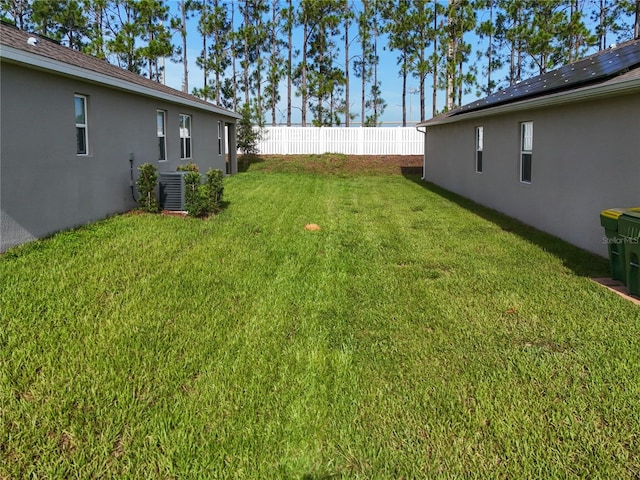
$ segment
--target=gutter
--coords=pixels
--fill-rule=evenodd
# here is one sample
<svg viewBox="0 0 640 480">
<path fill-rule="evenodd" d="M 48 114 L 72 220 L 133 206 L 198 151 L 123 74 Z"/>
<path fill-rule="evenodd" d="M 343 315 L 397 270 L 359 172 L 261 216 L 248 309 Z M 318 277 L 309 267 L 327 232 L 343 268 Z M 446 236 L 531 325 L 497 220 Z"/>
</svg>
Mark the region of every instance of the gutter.
<svg viewBox="0 0 640 480">
<path fill-rule="evenodd" d="M 426 147 L 427 133 L 427 129 L 425 125 L 423 124 L 419 124 L 417 125 L 416 126 L 416 130 L 424 135 L 424 139 L 423 160 L 423 174 L 421 178 L 422 181 L 426 180 Z M 419 129 L 421 128 L 419 127 L 424 127 L 424 131 Z"/>
<path fill-rule="evenodd" d="M 457 115 L 445 117 L 440 119 L 436 117 L 428 121 L 418 124 L 416 128 L 440 125 L 505 113 L 544 107 L 555 106 L 571 103 L 597 99 L 615 95 L 622 95 L 636 92 L 640 92 L 640 79 L 633 79 L 597 86 L 589 86 L 577 89 L 570 92 L 560 92 L 543 96 L 519 101 L 487 108 Z"/>
<path fill-rule="evenodd" d="M 237 113 L 222 109 L 214 105 L 209 106 L 199 102 L 141 85 L 108 75 L 32 53 L 3 44 L 0 53 L 0 59 L 37 69 L 60 74 L 64 76 L 75 78 L 129 92 L 191 107 L 197 109 L 212 112 L 222 116 L 240 119 L 241 115 Z"/>
</svg>

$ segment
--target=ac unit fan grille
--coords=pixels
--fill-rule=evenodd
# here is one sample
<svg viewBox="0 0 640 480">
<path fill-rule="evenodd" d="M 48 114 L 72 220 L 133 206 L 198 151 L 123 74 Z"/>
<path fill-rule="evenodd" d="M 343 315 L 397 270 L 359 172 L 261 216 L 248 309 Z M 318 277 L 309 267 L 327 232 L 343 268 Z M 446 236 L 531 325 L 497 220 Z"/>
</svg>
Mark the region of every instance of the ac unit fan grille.
<svg viewBox="0 0 640 480">
<path fill-rule="evenodd" d="M 160 204 L 163 209 L 171 211 L 184 211 L 185 209 L 184 193 L 185 189 L 184 182 L 184 174 L 187 172 L 167 172 L 159 174 L 160 194 Z"/>
</svg>

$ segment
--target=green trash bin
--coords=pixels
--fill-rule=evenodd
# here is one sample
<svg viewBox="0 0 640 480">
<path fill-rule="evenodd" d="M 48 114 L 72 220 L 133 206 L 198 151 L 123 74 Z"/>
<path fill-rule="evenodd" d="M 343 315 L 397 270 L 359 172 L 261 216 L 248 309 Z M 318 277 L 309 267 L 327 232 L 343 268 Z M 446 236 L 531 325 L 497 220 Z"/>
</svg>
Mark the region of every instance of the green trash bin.
<svg viewBox="0 0 640 480">
<path fill-rule="evenodd" d="M 601 225 L 604 227 L 608 249 L 609 259 L 612 279 L 620 281 L 626 284 L 625 239 L 619 233 L 619 217 L 628 210 L 627 209 L 617 208 L 613 208 L 602 211 L 600 215 Z"/>
<path fill-rule="evenodd" d="M 624 212 L 619 218 L 618 234 L 623 238 L 627 289 L 630 294 L 640 296 L 640 211 L 634 209 Z"/>
</svg>

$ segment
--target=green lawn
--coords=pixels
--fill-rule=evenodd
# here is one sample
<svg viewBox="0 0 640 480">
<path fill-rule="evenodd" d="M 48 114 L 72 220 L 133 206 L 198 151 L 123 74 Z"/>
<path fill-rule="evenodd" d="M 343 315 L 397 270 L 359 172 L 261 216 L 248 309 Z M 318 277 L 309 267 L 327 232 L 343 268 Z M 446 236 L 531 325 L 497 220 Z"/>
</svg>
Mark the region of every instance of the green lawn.
<svg viewBox="0 0 640 480">
<path fill-rule="evenodd" d="M 640 466 L 640 308 L 591 282 L 588 276 L 606 276 L 608 262 L 413 178 L 393 175 L 266 173 L 264 165 L 225 180 L 225 211 L 207 220 L 127 214 L 13 250 L 0 257 L 0 478 L 178 478 L 301 479 L 358 478 L 639 478 Z M 307 222 L 321 225 L 319 232 L 304 231 Z"/>
</svg>

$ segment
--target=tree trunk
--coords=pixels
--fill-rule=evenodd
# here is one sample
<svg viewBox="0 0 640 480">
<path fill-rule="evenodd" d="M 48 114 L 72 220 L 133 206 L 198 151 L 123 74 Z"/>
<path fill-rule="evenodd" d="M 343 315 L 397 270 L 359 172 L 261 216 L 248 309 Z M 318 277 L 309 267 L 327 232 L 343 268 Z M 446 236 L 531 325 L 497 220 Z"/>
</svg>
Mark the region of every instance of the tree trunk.
<svg viewBox="0 0 640 480">
<path fill-rule="evenodd" d="M 407 81 L 407 58 L 406 53 L 403 53 L 402 81 L 402 126 L 405 127 L 407 126 L 406 105 Z"/>
<path fill-rule="evenodd" d="M 233 110 L 236 111 L 237 110 L 238 88 L 237 80 L 236 57 L 236 53 L 235 36 L 231 36 L 231 45 L 232 67 L 232 74 L 233 96 Z M 235 5 L 233 0 L 231 2 L 231 25 L 234 26 L 234 21 Z"/>
<path fill-rule="evenodd" d="M 182 24 L 181 27 L 182 44 L 183 64 L 183 92 L 187 93 L 189 92 L 188 69 L 187 44 L 186 16 L 186 9 L 185 0 L 182 0 L 180 5 L 181 9 Z"/>
<path fill-rule="evenodd" d="M 634 39 L 640 39 L 640 0 L 636 0 L 635 16 L 634 29 Z"/>
<path fill-rule="evenodd" d="M 271 39 L 271 46 L 270 71 L 270 76 L 273 69 L 273 62 L 276 55 L 276 25 L 277 17 L 276 13 L 277 9 L 277 0 L 272 0 L 272 12 Z M 277 88 L 275 84 L 271 86 L 271 108 L 272 126 L 276 126 L 277 123 L 276 118 L 276 94 Z"/>
<path fill-rule="evenodd" d="M 287 28 L 288 40 L 288 61 L 287 84 L 287 126 L 291 127 L 292 117 L 292 52 L 293 48 L 292 41 L 293 13 L 292 0 L 288 0 L 289 13 Z"/>
<path fill-rule="evenodd" d="M 249 105 L 249 93 L 250 89 L 249 80 L 249 54 L 247 32 L 246 30 L 249 26 L 248 6 L 249 0 L 245 0 L 244 21 L 243 48 L 244 46 L 243 73 L 243 79 L 245 91 L 245 103 Z"/>
<path fill-rule="evenodd" d="M 361 75 L 362 79 L 361 84 L 361 126 L 364 127 L 365 125 L 365 117 L 366 87 L 366 65 L 364 52 L 365 47 L 363 43 L 363 50 L 361 71 Z"/>
<path fill-rule="evenodd" d="M 208 62 L 207 43 L 206 34 L 203 34 L 203 91 L 204 95 L 203 95 L 205 102 L 208 96 L 207 94 L 208 72 Z"/>
<path fill-rule="evenodd" d="M 345 3 L 345 57 L 345 105 L 344 109 L 345 113 L 345 128 L 350 126 L 349 94 L 349 38 L 348 34 L 349 30 L 349 20 L 348 16 L 349 12 L 348 4 L 348 0 Z"/>
<path fill-rule="evenodd" d="M 378 90 L 377 69 L 378 65 L 377 48 L 377 41 L 378 33 L 377 22 L 378 21 L 374 20 L 373 39 L 373 70 L 374 68 L 373 74 L 374 78 L 373 79 L 373 106 L 374 126 L 378 126 Z"/>
<path fill-rule="evenodd" d="M 434 41 L 432 73 L 433 75 L 432 94 L 432 117 L 435 117 L 437 113 L 437 99 L 438 87 L 437 83 L 438 67 L 438 56 L 437 52 L 438 44 L 438 27 L 437 23 L 438 15 L 438 0 L 434 0 L 434 8 L 433 43 Z"/>
<path fill-rule="evenodd" d="M 489 5 L 489 13 L 491 28 L 489 32 L 489 40 L 487 54 L 488 63 L 487 74 L 487 94 L 491 96 L 492 90 L 491 82 L 492 66 L 492 54 L 493 28 L 493 6 L 494 0 L 490 0 Z"/>
<path fill-rule="evenodd" d="M 305 18 L 303 29 L 302 69 L 301 74 L 301 119 L 302 127 L 306 127 L 307 103 L 307 82 L 306 73 L 307 64 L 306 66 L 307 54 L 308 26 Z"/>
</svg>

